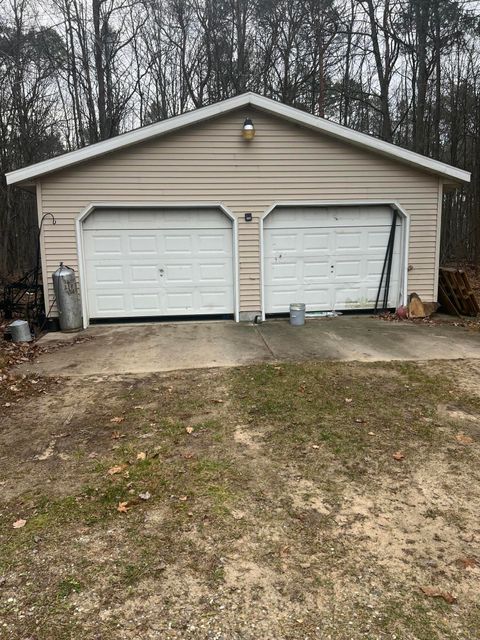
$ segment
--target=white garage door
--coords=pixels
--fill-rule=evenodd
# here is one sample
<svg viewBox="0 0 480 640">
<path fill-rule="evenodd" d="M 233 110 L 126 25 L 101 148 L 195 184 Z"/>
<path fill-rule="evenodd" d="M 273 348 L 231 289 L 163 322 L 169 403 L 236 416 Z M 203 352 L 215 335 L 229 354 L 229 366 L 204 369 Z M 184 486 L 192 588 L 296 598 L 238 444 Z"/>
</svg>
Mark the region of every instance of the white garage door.
<svg viewBox="0 0 480 640">
<path fill-rule="evenodd" d="M 234 310 L 233 243 L 232 223 L 221 211 L 214 209 L 124 209 L 110 210 L 102 209 L 93 212 L 83 224 L 86 282 L 90 318 L 232 314 Z"/>
<path fill-rule="evenodd" d="M 374 308 L 392 222 L 392 208 L 384 206 L 365 207 L 296 207 L 275 209 L 264 221 L 264 292 L 266 313 L 287 313 L 291 302 L 304 302 L 309 311 L 360 309 Z M 390 284 L 389 306 L 396 307 L 400 301 L 401 279 L 401 248 L 403 244 L 402 229 L 403 218 L 398 215 Z"/>
</svg>

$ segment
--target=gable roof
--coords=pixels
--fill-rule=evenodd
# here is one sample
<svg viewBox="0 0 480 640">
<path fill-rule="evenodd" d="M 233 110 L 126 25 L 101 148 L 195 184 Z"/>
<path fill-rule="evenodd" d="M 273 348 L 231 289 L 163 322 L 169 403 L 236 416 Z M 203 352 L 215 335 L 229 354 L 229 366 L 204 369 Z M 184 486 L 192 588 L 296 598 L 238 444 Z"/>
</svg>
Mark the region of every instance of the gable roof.
<svg viewBox="0 0 480 640">
<path fill-rule="evenodd" d="M 143 141 L 173 132 L 187 126 L 198 123 L 243 107 L 253 107 L 345 142 L 377 153 L 413 167 L 438 175 L 447 183 L 470 182 L 470 173 L 465 171 L 400 147 L 325 119 L 307 113 L 251 92 L 247 92 L 241 95 L 134 130 L 65 154 L 7 173 L 6 178 L 7 184 L 14 184 L 30 182 L 42 176 L 127 147 Z"/>
</svg>

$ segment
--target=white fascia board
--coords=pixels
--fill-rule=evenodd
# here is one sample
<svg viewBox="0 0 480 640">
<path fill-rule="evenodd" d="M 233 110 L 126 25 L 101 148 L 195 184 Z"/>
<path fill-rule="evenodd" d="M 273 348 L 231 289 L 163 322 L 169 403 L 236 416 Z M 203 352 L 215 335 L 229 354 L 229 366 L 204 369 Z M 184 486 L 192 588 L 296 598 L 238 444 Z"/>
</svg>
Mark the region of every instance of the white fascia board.
<svg viewBox="0 0 480 640">
<path fill-rule="evenodd" d="M 252 104 L 259 109 L 273 113 L 291 121 L 321 132 L 351 144 L 370 149 L 393 159 L 456 181 L 469 183 L 471 179 L 470 173 L 447 164 L 408 150 L 366 134 L 361 133 L 331 121 L 317 117 L 302 111 L 257 95 L 252 94 Z M 271 104 L 275 105 L 274 109 Z"/>
<path fill-rule="evenodd" d="M 221 102 L 176 116 L 160 122 L 140 128 L 59 156 L 7 173 L 6 178 L 7 184 L 13 184 L 37 178 L 43 175 L 57 171 L 135 144 L 143 141 L 173 132 L 177 130 L 250 104 L 250 94 L 244 94 Z"/>
<path fill-rule="evenodd" d="M 13 184 L 38 178 L 43 175 L 57 171 L 158 136 L 164 135 L 236 109 L 251 106 L 272 114 L 354 145 L 368 149 L 427 172 L 431 172 L 442 177 L 446 183 L 470 182 L 471 177 L 470 173 L 391 144 L 365 134 L 360 133 L 336 123 L 320 118 L 270 99 L 249 92 L 233 98 L 205 107 L 147 126 L 51 159 L 6 174 L 7 184 Z"/>
</svg>

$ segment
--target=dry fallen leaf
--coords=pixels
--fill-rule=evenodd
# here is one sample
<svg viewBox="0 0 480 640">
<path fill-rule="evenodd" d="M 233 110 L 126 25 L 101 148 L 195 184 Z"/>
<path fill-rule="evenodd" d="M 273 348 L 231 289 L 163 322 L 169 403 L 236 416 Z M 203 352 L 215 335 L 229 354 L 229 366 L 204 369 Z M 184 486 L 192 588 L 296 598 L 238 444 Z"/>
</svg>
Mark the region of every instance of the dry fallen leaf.
<svg viewBox="0 0 480 640">
<path fill-rule="evenodd" d="M 190 434 L 194 431 L 193 427 L 189 426 L 187 427 L 185 428 L 187 429 L 185 429 L 188 434 Z"/>
<path fill-rule="evenodd" d="M 141 493 L 139 494 L 139 498 L 146 501 L 147 499 L 148 501 L 151 497 L 151 494 L 147 491 L 143 493 Z"/>
<path fill-rule="evenodd" d="M 24 519 L 18 519 L 18 520 L 14 522 L 12 526 L 16 529 L 23 528 L 26 524 L 27 521 Z"/>
<path fill-rule="evenodd" d="M 392 456 L 394 460 L 400 461 L 404 459 L 405 457 L 405 455 L 400 451 L 396 451 Z"/>
<path fill-rule="evenodd" d="M 146 458 L 146 453 L 144 452 L 139 452 L 136 457 L 138 461 L 139 460 L 145 460 Z"/>
<path fill-rule="evenodd" d="M 125 438 L 126 436 L 126 434 L 122 434 L 121 432 L 117 431 L 113 431 L 111 435 L 111 439 L 116 439 Z"/>
<path fill-rule="evenodd" d="M 182 454 L 182 457 L 185 459 L 190 459 L 194 458 L 194 454 L 191 452 L 186 452 Z"/>
<path fill-rule="evenodd" d="M 123 501 L 125 502 L 119 502 L 117 507 L 117 511 L 122 513 L 126 513 L 129 507 L 128 506 L 128 501 Z"/>
<path fill-rule="evenodd" d="M 354 400 L 351 398 L 345 398 L 345 402 L 348 403 L 350 403 Z"/>
<path fill-rule="evenodd" d="M 213 402 L 217 403 L 221 404 L 219 403 L 224 403 L 224 400 L 220 399 L 213 399 Z"/>
<path fill-rule="evenodd" d="M 462 444 L 471 444 L 475 441 L 472 437 L 467 435 L 462 432 L 461 432 L 455 435 L 455 437 L 458 442 Z"/>
<path fill-rule="evenodd" d="M 179 500 L 183 502 L 187 501 L 188 497 L 186 496 L 181 496 L 180 495 Z"/>
<path fill-rule="evenodd" d="M 316 449 L 320 449 L 320 446 L 315 444 L 311 446 L 313 447 L 311 448 Z"/>
<path fill-rule="evenodd" d="M 452 595 L 451 593 L 443 591 L 437 588 L 433 587 L 420 587 L 421 591 L 428 597 L 441 598 L 449 604 L 454 604 L 457 602 L 457 598 Z"/>
<path fill-rule="evenodd" d="M 111 418 L 110 422 L 113 423 L 119 423 L 123 422 L 125 418 L 121 416 L 116 416 L 112 418 Z"/>
<path fill-rule="evenodd" d="M 120 473 L 125 469 L 126 469 L 127 465 L 123 464 L 121 465 L 117 465 L 110 468 L 107 472 L 110 475 L 114 475 Z"/>
<path fill-rule="evenodd" d="M 457 560 L 457 564 L 461 567 L 465 569 L 468 569 L 477 567 L 479 563 L 478 562 L 476 558 L 472 557 L 463 557 L 465 558 L 460 558 Z"/>
</svg>

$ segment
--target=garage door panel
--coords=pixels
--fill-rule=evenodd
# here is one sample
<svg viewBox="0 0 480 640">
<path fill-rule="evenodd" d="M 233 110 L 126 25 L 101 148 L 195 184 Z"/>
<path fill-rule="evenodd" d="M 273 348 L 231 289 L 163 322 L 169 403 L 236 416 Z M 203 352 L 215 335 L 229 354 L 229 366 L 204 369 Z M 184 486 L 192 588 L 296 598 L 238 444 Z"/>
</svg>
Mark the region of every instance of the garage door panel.
<svg viewBox="0 0 480 640">
<path fill-rule="evenodd" d="M 87 253 L 87 258 L 90 257 L 100 258 L 113 256 L 117 258 L 123 254 L 122 239 L 121 234 L 113 236 L 101 236 L 93 237 L 93 243 L 89 247 L 90 250 Z"/>
<path fill-rule="evenodd" d="M 297 262 L 292 260 L 287 260 L 282 262 L 272 259 L 266 262 L 270 268 L 267 268 L 265 273 L 266 277 L 266 283 L 271 284 L 280 283 L 297 282 L 299 276 L 298 274 L 299 266 Z"/>
<path fill-rule="evenodd" d="M 226 242 L 226 233 L 223 231 L 217 231 L 219 232 L 206 234 L 202 232 L 197 235 L 197 251 L 199 255 L 206 256 L 231 256 L 231 243 Z"/>
<path fill-rule="evenodd" d="M 193 253 L 192 237 L 188 232 L 183 234 L 171 234 L 159 235 L 162 241 L 161 254 L 165 256 L 165 257 L 181 255 L 189 255 Z"/>
<path fill-rule="evenodd" d="M 375 303 L 391 228 L 392 210 L 385 206 L 359 207 L 285 207 L 273 212 L 266 218 L 264 228 L 264 288 L 266 313 L 287 312 L 292 302 L 305 302 L 308 310 L 323 310 L 357 308 L 372 308 Z M 402 218 L 397 223 L 389 297 L 389 306 L 396 306 L 399 301 L 401 278 Z"/>
<path fill-rule="evenodd" d="M 377 287 L 380 280 L 381 274 L 383 269 L 384 261 L 384 256 L 377 259 L 368 259 L 367 264 L 366 273 L 366 277 L 365 275 L 367 281 L 372 280 L 377 282 Z M 392 265 L 392 272 L 393 270 L 393 262 Z"/>
<path fill-rule="evenodd" d="M 220 212 L 206 210 L 203 222 L 201 212 L 184 212 L 179 216 L 174 211 L 168 216 L 150 211 L 144 216 L 112 211 L 98 216 L 96 211 L 84 232 L 85 266 L 89 310 L 91 318 L 211 314 L 230 314 L 234 312 L 233 255 L 233 232 L 231 222 Z M 155 228 L 142 230 L 135 227 L 148 222 Z M 95 216 L 100 223 L 101 229 L 95 229 Z M 178 228 L 182 223 L 190 225 L 187 229 Z M 107 229 L 109 219 L 115 230 Z M 168 228 L 159 228 L 164 222 Z"/>
<path fill-rule="evenodd" d="M 283 313 L 287 307 L 287 310 L 292 302 L 304 302 L 308 311 L 317 310 L 331 310 L 332 290 L 331 286 L 297 286 L 297 287 L 280 291 L 275 290 L 271 292 L 271 298 L 272 310 L 268 313 Z"/>
<path fill-rule="evenodd" d="M 128 283 L 132 285 L 136 285 L 149 284 L 153 283 L 157 284 L 159 280 L 159 275 L 158 270 L 156 264 L 150 265 L 132 265 L 128 268 L 130 275 L 128 279 Z"/>
<path fill-rule="evenodd" d="M 306 286 L 302 292 L 301 288 L 298 292 L 298 296 L 303 294 L 304 301 L 307 307 L 307 310 L 326 310 L 330 309 L 332 292 L 332 286 L 316 287 Z"/>
<path fill-rule="evenodd" d="M 226 300 L 225 292 L 221 289 L 217 290 L 200 289 L 197 293 L 199 298 L 200 306 L 204 313 L 219 313 L 221 309 L 223 309 L 227 301 Z"/>
<path fill-rule="evenodd" d="M 159 305 L 159 293 L 131 293 L 132 308 L 139 312 L 143 315 L 148 315 L 158 309 Z"/>
<path fill-rule="evenodd" d="M 296 301 L 298 295 L 299 287 L 292 287 L 294 288 L 281 290 L 273 289 L 271 292 L 269 300 L 270 309 L 269 313 L 279 313 L 284 312 L 285 308 L 288 308 L 292 301 Z"/>
<path fill-rule="evenodd" d="M 156 235 L 133 235 L 131 234 L 128 236 L 129 250 L 130 255 L 138 254 L 144 256 L 148 254 L 156 256 L 158 254 L 157 237 Z"/>
<path fill-rule="evenodd" d="M 100 209 L 93 211 L 83 223 L 83 230 L 142 229 L 151 230 L 182 229 L 186 228 L 193 229 L 231 229 L 231 222 L 219 209 L 194 209 L 186 207 L 180 208 L 149 208 L 135 207 L 109 208 L 103 207 Z"/>
<path fill-rule="evenodd" d="M 344 288 L 337 287 L 335 291 L 335 305 L 338 306 L 340 305 L 344 307 L 353 306 L 365 306 L 368 302 L 366 289 L 360 286 L 352 286 Z"/>
<path fill-rule="evenodd" d="M 318 261 L 310 261 L 307 259 L 303 261 L 303 278 L 306 284 L 313 281 L 317 282 L 320 281 L 328 281 L 330 277 L 330 260 Z"/>
<path fill-rule="evenodd" d="M 330 233 L 313 233 L 305 230 L 303 233 L 298 233 L 302 241 L 300 249 L 305 256 L 312 252 L 316 254 L 319 252 L 327 252 L 331 249 L 330 244 Z"/>
<path fill-rule="evenodd" d="M 337 229 L 335 233 L 335 251 L 337 252 L 357 250 L 360 251 L 364 250 L 365 243 L 364 234 L 360 231 L 353 232 Z"/>
<path fill-rule="evenodd" d="M 166 311 L 166 315 L 181 315 L 191 313 L 195 307 L 194 302 L 194 293 L 190 290 L 183 291 L 167 292 L 165 295 L 165 300 L 164 304 Z"/>
<path fill-rule="evenodd" d="M 276 232 L 273 230 L 269 237 L 270 242 L 269 246 L 269 250 L 282 253 L 295 253 L 297 250 L 297 235 L 292 232 L 288 234 L 280 232 Z"/>
<path fill-rule="evenodd" d="M 116 266 L 108 265 L 98 265 L 94 267 L 94 277 L 96 282 L 100 285 L 105 285 L 118 284 L 123 285 L 125 281 L 122 267 L 120 265 Z"/>
<path fill-rule="evenodd" d="M 203 263 L 198 265 L 198 273 L 200 281 L 206 283 L 226 284 L 232 277 L 231 270 L 225 270 L 225 264 L 221 261 L 220 263 L 210 264 Z"/>
<path fill-rule="evenodd" d="M 164 277 L 167 283 L 172 285 L 179 284 L 184 284 L 186 283 L 191 284 L 194 280 L 193 269 L 191 264 L 166 264 L 164 271 Z"/>
<path fill-rule="evenodd" d="M 97 313 L 107 312 L 109 313 L 111 312 L 116 313 L 120 312 L 124 309 L 125 305 L 125 295 L 120 293 L 116 294 L 111 293 L 109 294 L 100 294 L 90 299 L 90 303 L 94 303 Z"/>
<path fill-rule="evenodd" d="M 384 256 L 387 244 L 389 239 L 390 233 L 390 228 L 387 229 L 379 230 L 378 229 L 367 231 L 367 245 L 371 250 L 380 249 Z M 397 225 L 397 231 L 400 229 L 399 225 Z"/>
<path fill-rule="evenodd" d="M 265 219 L 264 229 L 303 229 L 322 228 L 329 229 L 333 227 L 340 228 L 345 227 L 349 228 L 361 226 L 368 227 L 382 225 L 391 217 L 391 208 L 387 205 L 365 206 L 361 205 L 353 206 L 328 206 L 316 207 L 299 205 L 292 207 L 284 207 L 278 208 Z M 365 210 L 368 210 L 368 219 L 365 218 Z"/>
<path fill-rule="evenodd" d="M 339 259 L 337 258 L 335 262 L 334 272 L 334 276 L 336 280 L 351 279 L 359 279 L 362 274 L 362 261 L 360 260 Z"/>
</svg>

